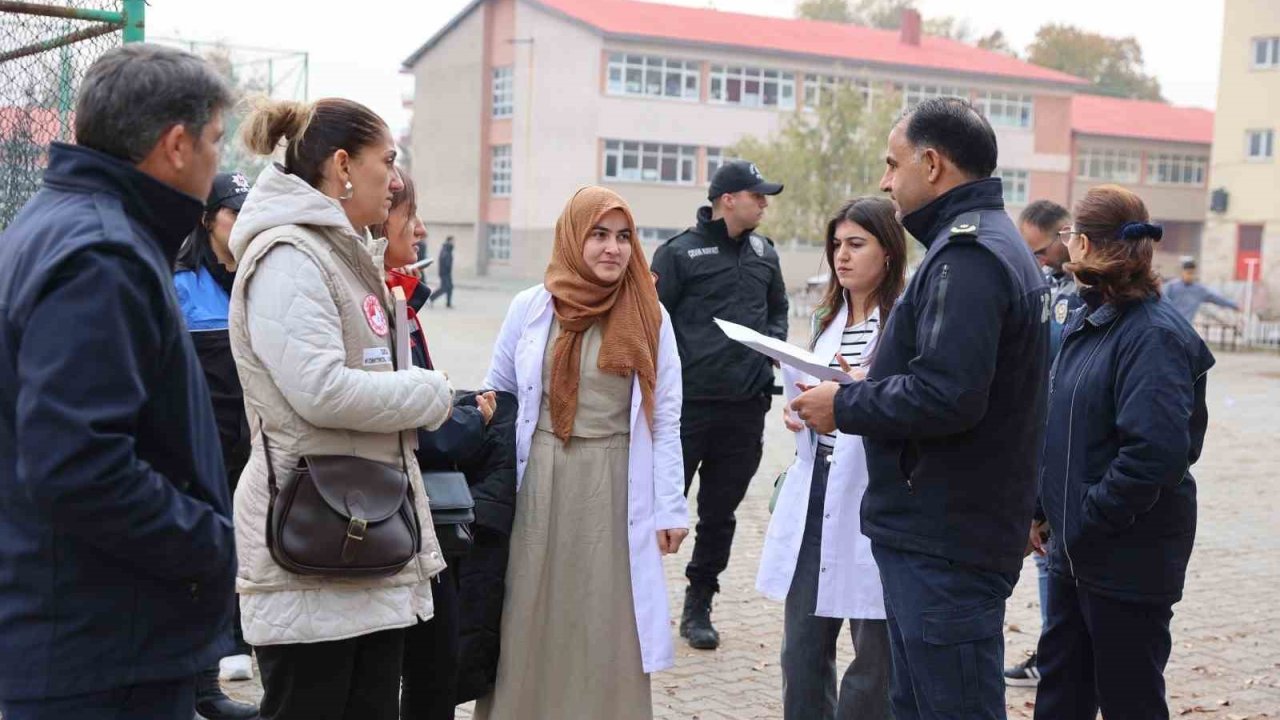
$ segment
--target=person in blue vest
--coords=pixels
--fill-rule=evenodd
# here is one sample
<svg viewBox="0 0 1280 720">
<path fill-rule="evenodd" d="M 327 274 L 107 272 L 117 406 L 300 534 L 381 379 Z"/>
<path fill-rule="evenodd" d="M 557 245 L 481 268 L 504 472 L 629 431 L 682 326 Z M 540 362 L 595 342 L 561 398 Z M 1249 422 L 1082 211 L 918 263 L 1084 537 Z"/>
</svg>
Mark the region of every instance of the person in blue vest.
<svg viewBox="0 0 1280 720">
<path fill-rule="evenodd" d="M 861 508 L 863 534 L 869 538 L 882 581 L 893 663 L 890 696 L 896 720 L 1004 717 L 1003 630 L 1005 606 L 1022 566 L 1035 498 L 1035 477 L 1046 403 L 1049 293 L 1034 259 L 1004 208 L 1002 181 L 992 176 L 997 162 L 997 140 L 989 123 L 966 99 L 947 97 L 925 100 L 907 112 L 890 133 L 882 189 L 889 192 L 909 233 L 926 246 L 926 253 L 882 332 L 866 381 L 840 385 L 827 381 L 794 399 L 791 408 L 814 431 L 861 435 L 870 477 Z"/>
<path fill-rule="evenodd" d="M 186 240 L 177 258 L 174 282 L 181 308 L 208 385 L 219 434 L 229 490 L 234 495 L 237 481 L 250 455 L 250 433 L 244 409 L 243 393 L 230 345 L 227 321 L 231 288 L 234 281 L 235 263 L 228 246 L 231 230 L 251 186 L 241 173 L 219 173 L 215 178 L 201 222 Z M 195 709 L 207 720 L 238 720 L 257 717 L 257 706 L 230 700 L 221 689 L 218 680 L 247 680 L 252 678 L 251 649 L 243 639 L 237 601 L 232 626 L 235 643 L 235 652 L 199 675 Z"/>
<path fill-rule="evenodd" d="M 1019 216 L 1019 232 L 1039 263 L 1051 291 L 1050 308 L 1050 365 L 1060 346 L 1063 330 L 1072 311 L 1081 304 L 1074 277 L 1063 268 L 1069 260 L 1064 238 L 1071 228 L 1070 213 L 1066 208 L 1050 200 L 1038 200 L 1027 206 Z M 1005 683 L 1010 686 L 1035 687 L 1040 677 L 1037 665 L 1037 657 L 1034 651 L 1025 659 L 1004 671 Z M 1044 554 L 1034 553 L 1034 560 L 1037 567 L 1042 626 L 1047 625 L 1046 604 L 1048 581 L 1046 560 Z"/>
<path fill-rule="evenodd" d="M 1146 207 L 1137 195 L 1118 185 L 1091 188 L 1076 205 L 1067 245 L 1072 262 L 1066 266 L 1078 280 L 1085 305 L 1072 314 L 1051 378 L 1047 431 L 1042 453 L 1039 490 L 1043 514 L 1052 528 L 1047 547 L 1033 529 L 1029 543 L 1048 556 L 1050 583 L 1047 601 L 1048 622 L 1039 639 L 1040 678 L 1035 705 L 1037 720 L 1093 720 L 1100 711 L 1109 720 L 1169 718 L 1163 673 L 1170 654 L 1172 606 L 1180 600 L 1197 527 L 1196 481 L 1189 470 L 1200 457 L 1208 420 L 1206 400 L 1207 375 L 1215 360 L 1203 341 L 1171 304 L 1162 301 L 1151 259 L 1163 228 L 1150 223 Z"/>
<path fill-rule="evenodd" d="M 131 44 L 106 52 L 85 72 L 74 113 L 75 145 L 52 143 L 42 186 L 0 237 L 0 712 L 6 720 L 146 718 L 150 720 L 192 720 L 196 675 L 232 651 L 231 627 L 236 557 L 232 513 L 218 433 L 202 368 L 183 321 L 170 274 L 181 244 L 200 220 L 218 165 L 224 114 L 234 101 L 231 90 L 213 65 L 187 52 L 148 44 Z"/>
</svg>

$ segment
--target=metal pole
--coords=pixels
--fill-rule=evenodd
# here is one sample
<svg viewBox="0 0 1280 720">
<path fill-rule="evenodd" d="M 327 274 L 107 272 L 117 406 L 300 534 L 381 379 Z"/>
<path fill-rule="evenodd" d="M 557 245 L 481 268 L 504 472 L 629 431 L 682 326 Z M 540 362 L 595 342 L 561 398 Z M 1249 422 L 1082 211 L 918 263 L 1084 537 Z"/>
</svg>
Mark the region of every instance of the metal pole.
<svg viewBox="0 0 1280 720">
<path fill-rule="evenodd" d="M 70 45 L 61 46 L 60 59 L 59 99 L 58 103 L 59 111 L 59 141 L 66 142 L 69 138 L 69 120 L 72 109 L 73 70 Z M 70 23 L 67 23 L 67 29 L 70 30 Z"/>
<path fill-rule="evenodd" d="M 123 0 L 123 10 L 124 20 L 123 43 L 145 42 L 145 0 Z"/>
<path fill-rule="evenodd" d="M 1252 316 L 1253 294 L 1255 273 L 1259 260 L 1256 258 L 1249 258 L 1245 260 L 1247 268 L 1246 276 L 1247 280 L 1244 313 L 1245 315 L 1245 340 L 1247 345 L 1252 342 Z"/>
<path fill-rule="evenodd" d="M 105 22 L 121 26 L 125 21 L 123 14 L 119 12 L 102 10 L 43 5 L 38 3 L 5 1 L 0 3 L 0 12 L 93 21 Z"/>
</svg>

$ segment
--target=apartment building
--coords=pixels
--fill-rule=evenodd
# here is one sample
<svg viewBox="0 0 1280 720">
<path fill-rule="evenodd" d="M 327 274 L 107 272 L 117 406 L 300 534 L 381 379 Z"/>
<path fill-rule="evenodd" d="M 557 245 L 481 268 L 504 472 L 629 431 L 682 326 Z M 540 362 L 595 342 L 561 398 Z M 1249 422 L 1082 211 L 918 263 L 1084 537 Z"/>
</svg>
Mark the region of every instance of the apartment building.
<svg viewBox="0 0 1280 720">
<path fill-rule="evenodd" d="M 1261 281 L 1254 298 L 1254 307 L 1273 317 L 1280 313 L 1280 164 L 1277 160 L 1277 134 L 1280 129 L 1280 4 L 1271 0 L 1226 0 L 1217 110 L 1209 182 L 1215 200 L 1206 217 L 1202 275 L 1207 282 L 1220 283 L 1249 280 L 1251 265 L 1254 280 Z"/>
<path fill-rule="evenodd" d="M 595 182 L 616 189 L 631 202 L 644 241 L 655 242 L 691 224 L 725 148 L 746 136 L 768 136 L 781 128 L 789 114 L 812 106 L 837 82 L 855 83 L 874 100 L 894 90 L 905 106 L 938 95 L 967 95 L 987 113 L 999 135 L 1001 171 L 1013 211 L 1036 197 L 1068 198 L 1072 173 L 1071 101 L 1081 79 L 951 40 L 921 35 L 919 15 L 909 15 L 902 31 L 886 31 L 832 23 L 771 18 L 627 0 L 475 0 L 404 63 L 415 78 L 415 105 L 411 130 L 415 178 L 422 188 L 421 211 L 435 239 L 452 234 L 458 243 L 459 270 L 526 276 L 539 275 L 548 257 L 556 219 L 574 188 Z"/>
<path fill-rule="evenodd" d="M 1164 276 L 1176 276 L 1182 256 L 1200 257 L 1205 210 L 1208 206 L 1208 172 L 1215 114 L 1206 109 L 1169 106 L 1162 103 L 1081 94 L 1073 98 L 1071 111 L 1073 174 L 1069 196 L 1072 206 L 1092 187 L 1107 183 L 1124 185 L 1142 197 L 1154 221 L 1164 226 L 1164 238 L 1157 246 L 1156 267 Z"/>
<path fill-rule="evenodd" d="M 951 40 L 922 35 L 919 14 L 907 13 L 900 32 L 840 24 L 755 16 L 629 0 L 476 0 L 405 61 L 416 85 L 411 139 L 415 178 L 422 189 L 421 211 L 435 239 L 453 234 L 458 243 L 458 272 L 537 277 L 546 265 L 557 217 L 575 188 L 594 183 L 614 188 L 631 202 L 643 241 L 650 247 L 690 225 L 726 148 L 746 136 L 766 137 L 779 130 L 793 113 L 809 111 L 838 83 L 854 84 L 872 103 L 894 98 L 904 109 L 930 96 L 968 96 L 991 120 L 1000 144 L 999 170 L 1010 212 L 1015 215 L 1029 202 L 1044 197 L 1067 205 L 1096 182 L 1121 182 L 1139 191 L 1169 228 L 1168 256 L 1195 252 L 1201 234 L 1212 112 L 1079 95 L 1085 80 Z M 817 261 L 805 260 L 787 278 L 814 273 Z"/>
</svg>

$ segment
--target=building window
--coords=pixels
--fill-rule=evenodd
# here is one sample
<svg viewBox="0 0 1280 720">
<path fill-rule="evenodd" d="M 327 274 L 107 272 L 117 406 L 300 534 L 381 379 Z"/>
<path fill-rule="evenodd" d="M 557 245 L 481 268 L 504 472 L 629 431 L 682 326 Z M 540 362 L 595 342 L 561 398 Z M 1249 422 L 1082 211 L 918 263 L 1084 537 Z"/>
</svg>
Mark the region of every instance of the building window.
<svg viewBox="0 0 1280 720">
<path fill-rule="evenodd" d="M 1247 131 L 1247 157 L 1251 160 L 1268 160 L 1274 156 L 1274 129 Z"/>
<path fill-rule="evenodd" d="M 848 87 L 852 86 L 861 91 L 864 103 L 870 105 L 872 97 L 872 89 L 870 81 L 832 75 L 805 74 L 803 87 L 804 93 L 803 107 L 807 110 L 815 110 L 820 106 L 824 99 L 832 94 L 837 87 L 843 86 Z"/>
<path fill-rule="evenodd" d="M 723 148 L 715 147 L 708 147 L 706 150 L 706 180 L 709 183 L 715 173 L 723 164 L 735 161 L 740 159 L 735 157 L 726 155 Z"/>
<path fill-rule="evenodd" d="M 1253 39 L 1252 68 L 1257 69 L 1267 69 L 1280 67 L 1280 37 L 1262 37 Z"/>
<path fill-rule="evenodd" d="M 606 179 L 632 182 L 661 183 L 688 185 L 695 183 L 695 167 L 697 150 L 695 146 L 610 140 L 605 142 L 604 175 Z"/>
<path fill-rule="evenodd" d="M 511 195 L 512 179 L 511 145 L 499 145 L 491 147 L 491 194 L 496 197 L 507 197 Z"/>
<path fill-rule="evenodd" d="M 905 111 L 910 109 L 927 99 L 942 97 L 956 97 L 967 99 L 971 96 L 971 90 L 957 86 L 910 83 L 896 88 L 902 93 L 903 109 Z"/>
<path fill-rule="evenodd" d="M 1077 155 L 1077 177 L 1081 179 L 1136 183 L 1139 178 L 1140 153 L 1132 151 L 1105 149 L 1083 149 Z"/>
<path fill-rule="evenodd" d="M 1003 198 L 1006 205 L 1025 205 L 1028 201 L 1028 171 L 1022 170 L 998 169 L 994 175 L 1002 180 L 1003 192 Z"/>
<path fill-rule="evenodd" d="M 1205 186 L 1208 157 L 1199 156 L 1172 154 L 1148 154 L 1146 182 L 1154 184 L 1167 184 Z"/>
<path fill-rule="evenodd" d="M 785 109 L 795 109 L 795 73 L 748 67 L 711 65 L 709 97 L 712 102 L 750 107 L 774 107 Z"/>
<path fill-rule="evenodd" d="M 500 261 L 511 260 L 511 230 L 509 224 L 489 224 L 488 228 L 487 243 L 487 259 Z"/>
<path fill-rule="evenodd" d="M 513 73 L 513 67 L 507 66 L 506 67 L 494 68 L 492 72 L 492 118 L 510 118 L 513 113 L 514 92 Z"/>
<path fill-rule="evenodd" d="M 699 62 L 676 60 L 661 57 L 616 53 L 610 53 L 608 61 L 608 75 L 607 92 L 613 95 L 629 95 L 672 98 L 695 101 L 700 99 L 699 88 L 701 71 Z"/>
<path fill-rule="evenodd" d="M 1030 95 L 1011 93 L 989 92 L 983 92 L 978 99 L 978 107 L 993 126 L 1000 126 L 1022 128 L 1028 128 L 1032 127 L 1033 107 L 1033 100 Z"/>
<path fill-rule="evenodd" d="M 641 242 L 647 244 L 655 244 L 663 242 L 683 232 L 683 229 L 675 228 L 647 227 L 640 227 L 638 230 Z"/>
</svg>

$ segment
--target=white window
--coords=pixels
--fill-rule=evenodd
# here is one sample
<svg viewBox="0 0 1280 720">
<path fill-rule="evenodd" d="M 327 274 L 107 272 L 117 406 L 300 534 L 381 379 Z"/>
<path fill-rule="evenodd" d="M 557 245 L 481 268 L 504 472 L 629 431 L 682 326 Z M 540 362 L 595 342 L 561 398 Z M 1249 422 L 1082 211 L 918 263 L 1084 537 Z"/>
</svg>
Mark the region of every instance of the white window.
<svg viewBox="0 0 1280 720">
<path fill-rule="evenodd" d="M 902 94 L 903 110 L 909 110 L 925 100 L 940 97 L 957 97 L 968 100 L 972 92 L 968 89 L 957 86 L 929 84 L 910 83 L 899 87 Z"/>
<path fill-rule="evenodd" d="M 785 109 L 795 109 L 795 73 L 749 67 L 712 65 L 710 69 L 709 98 L 712 102 L 750 107 L 774 107 Z"/>
<path fill-rule="evenodd" d="M 1259 37 L 1252 40 L 1252 68 L 1257 69 L 1280 68 L 1280 37 Z"/>
<path fill-rule="evenodd" d="M 683 229 L 654 227 L 640 227 L 638 230 L 641 242 L 647 244 L 655 244 L 663 242 L 683 232 Z"/>
<path fill-rule="evenodd" d="M 511 145 L 499 145 L 491 147 L 491 194 L 496 197 L 507 197 L 511 195 L 512 179 L 512 168 Z"/>
<path fill-rule="evenodd" d="M 997 169 L 995 175 L 1002 180 L 1003 192 L 1003 198 L 1006 205 L 1025 205 L 1028 201 L 1028 172 L 1023 170 Z"/>
<path fill-rule="evenodd" d="M 1148 154 L 1147 165 L 1147 182 L 1154 184 L 1167 184 L 1205 186 L 1208 158 L 1203 156 L 1160 153 L 1162 154 Z"/>
<path fill-rule="evenodd" d="M 1274 153 L 1274 129 L 1247 131 L 1247 157 L 1252 160 L 1266 160 L 1272 158 Z"/>
<path fill-rule="evenodd" d="M 695 168 L 697 150 L 695 146 L 611 140 L 605 142 L 604 175 L 606 179 L 632 182 L 663 183 L 689 185 L 696 181 Z"/>
<path fill-rule="evenodd" d="M 714 174 L 723 164 L 740 159 L 735 157 L 726 155 L 723 148 L 715 147 L 708 147 L 706 150 L 706 180 L 709 183 Z"/>
<path fill-rule="evenodd" d="M 701 70 L 699 62 L 678 60 L 660 57 L 618 53 L 611 53 L 609 57 L 607 91 L 613 95 L 633 95 L 671 98 L 695 101 L 700 99 L 699 90 Z"/>
<path fill-rule="evenodd" d="M 513 67 L 507 66 L 493 69 L 492 78 L 492 118 L 510 118 L 513 113 L 514 92 L 513 73 Z"/>
<path fill-rule="evenodd" d="M 511 260 L 511 230 L 508 224 L 489 224 L 488 228 L 487 243 L 487 255 L 490 260 Z"/>
<path fill-rule="evenodd" d="M 1140 152 L 1106 149 L 1083 149 L 1077 155 L 1077 177 L 1082 179 L 1137 183 L 1139 176 Z"/>
<path fill-rule="evenodd" d="M 1033 100 L 1030 95 L 1011 93 L 989 92 L 982 92 L 978 99 L 978 107 L 993 126 L 1028 128 L 1032 127 L 1033 111 Z"/>
<path fill-rule="evenodd" d="M 804 78 L 804 98 L 803 107 L 807 110 L 813 110 L 818 108 L 825 97 L 829 96 L 838 86 L 853 86 L 862 92 L 864 103 L 871 104 L 872 90 L 870 82 L 866 80 L 856 80 L 852 78 L 830 75 L 806 74 Z"/>
</svg>

